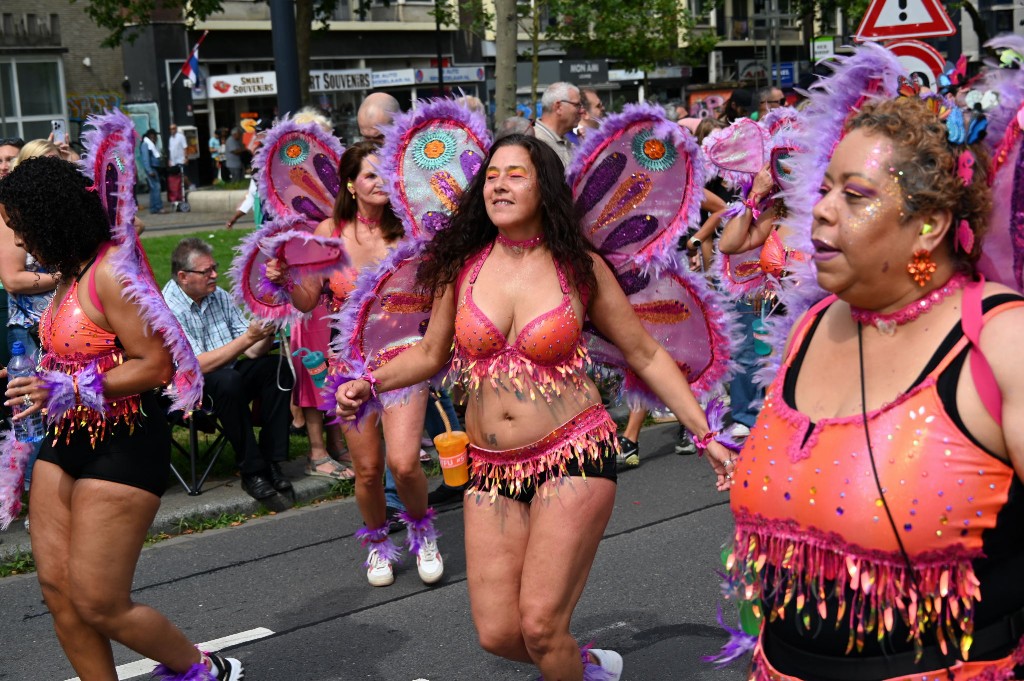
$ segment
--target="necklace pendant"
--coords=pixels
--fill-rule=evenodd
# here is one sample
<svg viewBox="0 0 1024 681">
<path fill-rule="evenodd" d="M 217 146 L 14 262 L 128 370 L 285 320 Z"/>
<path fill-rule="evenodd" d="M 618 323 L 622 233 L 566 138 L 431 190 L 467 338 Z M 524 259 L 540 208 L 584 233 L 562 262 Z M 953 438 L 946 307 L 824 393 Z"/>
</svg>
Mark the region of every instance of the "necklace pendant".
<svg viewBox="0 0 1024 681">
<path fill-rule="evenodd" d="M 894 336 L 896 332 L 897 324 L 896 320 L 890 319 L 878 319 L 875 323 L 876 327 L 881 334 L 887 336 Z"/>
</svg>

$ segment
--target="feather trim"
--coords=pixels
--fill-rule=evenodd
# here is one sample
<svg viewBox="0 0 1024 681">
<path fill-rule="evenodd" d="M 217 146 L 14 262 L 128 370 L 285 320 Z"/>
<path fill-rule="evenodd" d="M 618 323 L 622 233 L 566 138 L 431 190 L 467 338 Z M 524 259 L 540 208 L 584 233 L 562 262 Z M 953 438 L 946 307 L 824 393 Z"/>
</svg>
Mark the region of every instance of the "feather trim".
<svg viewBox="0 0 1024 681">
<path fill-rule="evenodd" d="M 425 215 L 418 215 L 406 197 L 406 188 L 401 166 L 405 151 L 413 135 L 432 124 L 443 122 L 463 128 L 468 132 L 482 153 L 486 154 L 491 146 L 491 139 L 484 116 L 469 109 L 455 100 L 447 99 L 420 100 L 415 109 L 395 116 L 391 125 L 379 126 L 385 137 L 385 142 L 378 156 L 380 163 L 378 171 L 388 192 L 393 209 L 400 219 L 408 236 L 417 239 L 428 238 L 440 227 L 447 224 L 447 217 L 442 223 L 432 222 L 429 226 Z M 467 175 L 467 185 L 473 179 Z"/>
<path fill-rule="evenodd" d="M 12 521 L 18 517 L 22 507 L 22 497 L 24 486 L 24 480 L 28 462 L 34 449 L 32 444 L 19 442 L 15 437 L 13 430 L 6 430 L 0 433 L 0 531 L 6 530 Z"/>
<path fill-rule="evenodd" d="M 408 531 L 407 538 L 407 545 L 411 554 L 417 554 L 425 542 L 436 542 L 440 535 L 435 528 L 434 523 L 437 514 L 435 509 L 428 507 L 423 518 L 415 519 L 405 510 L 399 512 L 398 517 L 406 526 Z"/>
<path fill-rule="evenodd" d="M 231 293 L 237 304 L 249 311 L 252 316 L 263 321 L 281 325 L 301 318 L 302 314 L 295 309 L 282 287 L 266 279 L 265 270 L 261 268 L 267 258 L 262 249 L 263 244 L 279 234 L 293 232 L 309 231 L 309 225 L 302 216 L 291 215 L 287 217 L 265 222 L 260 229 L 247 235 L 235 248 L 235 254 L 228 275 L 233 283 Z"/>
<path fill-rule="evenodd" d="M 714 397 L 708 403 L 706 409 L 706 414 L 707 424 L 710 431 L 717 434 L 713 439 L 734 452 L 740 451 L 743 443 L 735 438 L 726 427 L 725 420 L 730 410 L 721 397 Z"/>
<path fill-rule="evenodd" d="M 748 634 L 740 629 L 731 627 L 725 624 L 721 606 L 719 604 L 717 615 L 718 624 L 729 636 L 729 640 L 722 647 L 719 653 L 715 655 L 702 656 L 702 661 L 714 663 L 719 668 L 724 667 L 752 652 L 757 644 L 758 637 Z"/>
<path fill-rule="evenodd" d="M 106 412 L 106 405 L 103 393 L 103 380 L 99 361 L 95 360 L 73 375 L 58 371 L 41 371 L 39 375 L 48 394 L 46 410 L 47 422 L 52 424 L 60 420 L 69 409 L 80 406 L 93 410 L 103 416 Z"/>
<path fill-rule="evenodd" d="M 354 533 L 354 537 L 360 541 L 362 547 L 368 550 L 376 550 L 379 556 L 392 563 L 398 562 L 402 556 L 401 548 L 389 538 L 389 528 L 386 524 L 381 527 L 372 530 L 366 527 L 361 527 Z M 364 565 L 370 567 L 369 556 Z"/>
<path fill-rule="evenodd" d="M 824 620 L 829 596 L 838 599 L 838 622 L 846 618 L 850 631 L 847 652 L 863 649 L 865 635 L 890 636 L 897 616 L 908 628 L 918 650 L 924 638 L 934 633 L 944 654 L 949 644 L 956 645 L 965 657 L 972 640 L 974 605 L 982 594 L 971 561 L 980 554 L 956 546 L 911 557 L 914 575 L 910 575 L 902 554 L 868 550 L 846 543 L 840 535 L 799 527 L 797 521 L 769 519 L 735 509 L 736 530 L 733 553 L 726 565 L 732 579 L 744 585 L 744 599 L 761 598 L 768 618 L 781 618 L 789 605 L 795 603 L 799 615 L 807 607 L 815 608 Z"/>
<path fill-rule="evenodd" d="M 714 130 L 700 144 L 704 156 L 708 161 L 710 175 L 720 177 L 727 188 L 739 191 L 744 195 L 752 183 L 755 176 L 769 161 L 772 141 L 768 127 L 746 119 L 740 119 L 728 127 Z M 757 169 L 749 172 L 722 167 L 715 162 L 716 149 L 728 144 L 737 133 L 742 131 L 756 138 L 755 143 L 747 142 L 748 146 L 756 146 L 756 150 L 750 148 L 751 153 L 759 153 L 757 157 L 747 162 L 757 165 Z"/>
<path fill-rule="evenodd" d="M 592 662 L 590 651 L 594 648 L 594 643 L 592 642 L 580 647 L 581 660 L 583 664 L 583 681 L 614 681 L 617 677 L 598 663 Z"/>
<path fill-rule="evenodd" d="M 160 335 L 171 354 L 176 367 L 175 376 L 163 392 L 171 399 L 171 410 L 191 411 L 202 401 L 203 377 L 198 361 L 177 320 L 167 306 L 156 283 L 150 265 L 134 228 L 134 220 L 137 208 L 134 198 L 135 172 L 134 152 L 136 136 L 133 122 L 122 112 L 116 110 L 87 118 L 85 128 L 92 128 L 82 135 L 86 151 L 80 163 L 86 176 L 93 180 L 94 186 L 100 193 L 111 222 L 112 241 L 118 246 L 108 261 L 116 278 L 123 288 L 122 295 L 125 300 L 137 305 L 148 330 Z M 110 184 L 116 171 L 116 192 L 112 194 Z M 109 205 L 112 198 L 116 200 L 116 206 Z"/>
<path fill-rule="evenodd" d="M 158 665 L 152 672 L 152 678 L 161 681 L 217 681 L 210 671 L 204 661 L 192 665 L 187 671 L 178 674 L 163 664 Z"/>
</svg>

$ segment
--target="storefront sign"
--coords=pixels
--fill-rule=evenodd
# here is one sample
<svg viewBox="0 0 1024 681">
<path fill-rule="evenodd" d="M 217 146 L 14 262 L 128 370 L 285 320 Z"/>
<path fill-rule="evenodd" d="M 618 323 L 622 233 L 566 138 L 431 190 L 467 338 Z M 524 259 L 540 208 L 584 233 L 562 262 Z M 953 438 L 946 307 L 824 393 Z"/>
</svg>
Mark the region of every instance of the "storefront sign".
<svg viewBox="0 0 1024 681">
<path fill-rule="evenodd" d="M 416 84 L 414 69 L 406 69 L 383 71 L 373 71 L 371 78 L 372 88 L 411 86 Z"/>
<path fill-rule="evenodd" d="M 564 81 L 579 85 L 602 84 L 608 82 L 608 68 L 606 60 L 562 60 L 560 64 L 560 77 Z"/>
<path fill-rule="evenodd" d="M 483 66 L 464 66 L 460 67 L 446 67 L 443 69 L 444 81 L 446 85 L 461 83 L 480 82 L 484 81 L 484 70 Z M 415 69 L 414 77 L 416 84 L 435 84 L 438 82 L 437 73 L 437 67 L 430 69 Z"/>
<path fill-rule="evenodd" d="M 312 70 L 310 74 L 310 91 L 315 92 L 336 92 L 345 91 L 368 90 L 374 87 L 370 70 Z"/>
<path fill-rule="evenodd" d="M 815 62 L 835 56 L 835 38 L 832 36 L 823 36 L 821 37 L 815 37 L 812 42 L 812 51 L 811 60 Z"/>
<path fill-rule="evenodd" d="M 648 80 L 662 79 L 672 79 L 687 78 L 691 76 L 692 70 L 690 66 L 670 66 L 666 67 L 659 67 L 652 71 L 646 72 L 646 76 Z M 644 79 L 645 73 L 641 71 L 629 71 L 622 69 L 612 69 L 608 71 L 608 81 L 612 82 L 621 81 L 640 81 Z"/>
<path fill-rule="evenodd" d="M 259 96 L 273 96 L 277 94 L 276 81 L 276 72 L 264 72 L 213 76 L 208 79 L 208 95 L 211 99 Z"/>
</svg>

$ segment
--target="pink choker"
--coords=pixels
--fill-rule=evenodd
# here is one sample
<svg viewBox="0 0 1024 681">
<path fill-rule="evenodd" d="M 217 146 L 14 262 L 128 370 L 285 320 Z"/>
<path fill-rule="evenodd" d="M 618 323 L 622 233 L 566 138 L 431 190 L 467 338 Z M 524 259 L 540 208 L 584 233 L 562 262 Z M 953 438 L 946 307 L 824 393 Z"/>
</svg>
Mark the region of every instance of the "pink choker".
<svg viewBox="0 0 1024 681">
<path fill-rule="evenodd" d="M 967 276 L 963 274 L 956 274 L 941 287 L 934 290 L 925 296 L 910 303 L 900 309 L 890 313 L 881 313 L 856 307 L 851 305 L 851 314 L 854 321 L 861 324 L 867 324 L 875 326 L 880 333 L 889 336 L 894 335 L 898 326 L 914 321 L 933 307 L 963 287 L 967 281 Z"/>
<path fill-rule="evenodd" d="M 504 236 L 499 232 L 495 241 L 503 246 L 509 248 L 514 254 L 518 255 L 539 245 L 545 240 L 542 234 L 526 240 L 518 241 L 510 239 Z"/>
<path fill-rule="evenodd" d="M 368 218 L 357 212 L 356 217 L 357 221 L 365 225 L 370 226 L 376 226 L 380 224 L 380 220 L 375 220 Z"/>
</svg>

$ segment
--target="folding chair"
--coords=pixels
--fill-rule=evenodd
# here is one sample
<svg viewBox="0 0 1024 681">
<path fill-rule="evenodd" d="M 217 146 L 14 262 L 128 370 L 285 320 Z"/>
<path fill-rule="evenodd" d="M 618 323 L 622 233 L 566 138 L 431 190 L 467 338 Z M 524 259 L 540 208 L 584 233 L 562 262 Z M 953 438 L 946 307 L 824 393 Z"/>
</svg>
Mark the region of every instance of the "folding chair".
<svg viewBox="0 0 1024 681">
<path fill-rule="evenodd" d="M 213 414 L 201 408 L 194 411 L 186 421 L 182 412 L 172 412 L 168 417 L 171 425 L 189 428 L 189 445 L 188 450 L 172 438 L 171 443 L 189 462 L 188 474 L 190 482 L 187 482 L 172 461 L 170 465 L 172 472 L 190 496 L 199 496 L 202 492 L 202 488 L 212 468 L 228 443 Z M 199 438 L 200 431 L 206 434 L 216 434 L 215 441 L 200 453 Z M 200 476 L 198 469 L 204 457 L 208 459 L 205 469 Z"/>
</svg>

